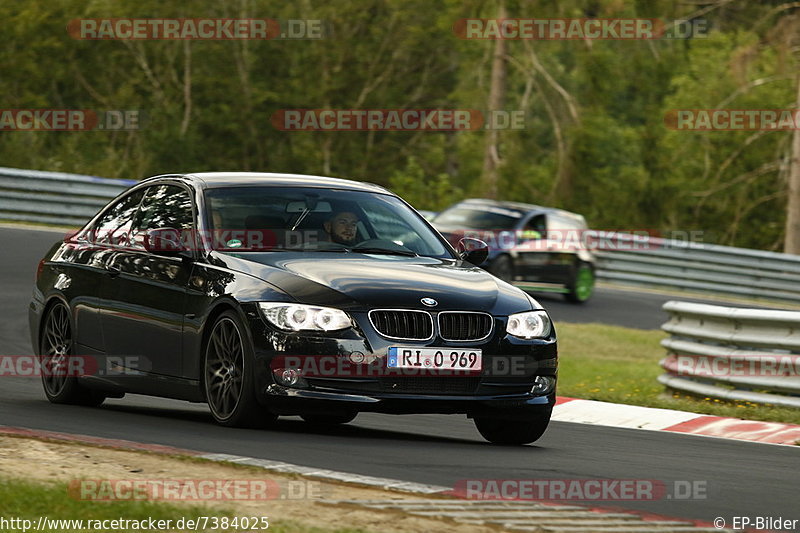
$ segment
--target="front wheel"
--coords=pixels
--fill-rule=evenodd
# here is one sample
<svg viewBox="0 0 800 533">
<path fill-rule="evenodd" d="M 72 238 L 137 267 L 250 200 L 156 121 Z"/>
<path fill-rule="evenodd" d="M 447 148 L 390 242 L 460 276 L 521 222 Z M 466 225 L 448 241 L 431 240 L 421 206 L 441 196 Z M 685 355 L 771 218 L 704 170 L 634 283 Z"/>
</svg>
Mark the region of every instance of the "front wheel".
<svg viewBox="0 0 800 533">
<path fill-rule="evenodd" d="M 566 299 L 575 303 L 583 303 L 589 299 L 592 295 L 595 283 L 595 278 L 593 269 L 588 263 L 580 262 L 576 267 L 572 279 L 567 287 L 568 291 L 565 295 Z"/>
<path fill-rule="evenodd" d="M 73 355 L 73 332 L 69 308 L 64 304 L 60 302 L 50 307 L 45 318 L 40 339 L 40 352 L 41 374 L 44 391 L 46 396 L 51 403 L 91 406 L 97 406 L 103 403 L 105 397 L 102 393 L 85 388 L 77 382 L 77 376 L 80 372 L 80 366 L 88 360 Z"/>
<path fill-rule="evenodd" d="M 485 439 L 493 444 L 502 445 L 521 445 L 535 442 L 543 435 L 547 428 L 550 420 L 550 412 L 523 419 L 507 419 L 492 417 L 475 417 L 474 422 L 478 431 Z"/>
<path fill-rule="evenodd" d="M 204 388 L 208 406 L 215 421 L 221 425 L 232 427 L 261 427 L 275 420 L 275 416 L 260 406 L 256 398 L 253 371 L 253 352 L 244 333 L 244 326 L 233 311 L 225 311 L 217 318 L 212 327 L 206 343 L 204 361 Z"/>
</svg>

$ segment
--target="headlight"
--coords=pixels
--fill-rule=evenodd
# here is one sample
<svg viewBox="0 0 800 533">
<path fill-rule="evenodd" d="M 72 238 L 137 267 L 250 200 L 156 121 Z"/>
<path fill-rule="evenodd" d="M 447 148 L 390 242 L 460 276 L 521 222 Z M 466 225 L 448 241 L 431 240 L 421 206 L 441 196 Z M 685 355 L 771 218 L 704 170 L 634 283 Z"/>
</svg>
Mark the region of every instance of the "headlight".
<svg viewBox="0 0 800 533">
<path fill-rule="evenodd" d="M 318 331 L 333 331 L 347 328 L 352 326 L 352 321 L 346 313 L 338 309 L 300 304 L 284 303 L 260 302 L 259 306 L 262 312 L 269 322 L 282 330 L 293 331 L 307 330 Z"/>
<path fill-rule="evenodd" d="M 507 323 L 506 330 L 509 334 L 526 339 L 547 337 L 551 330 L 551 322 L 546 312 L 542 310 L 537 310 L 510 315 Z"/>
</svg>

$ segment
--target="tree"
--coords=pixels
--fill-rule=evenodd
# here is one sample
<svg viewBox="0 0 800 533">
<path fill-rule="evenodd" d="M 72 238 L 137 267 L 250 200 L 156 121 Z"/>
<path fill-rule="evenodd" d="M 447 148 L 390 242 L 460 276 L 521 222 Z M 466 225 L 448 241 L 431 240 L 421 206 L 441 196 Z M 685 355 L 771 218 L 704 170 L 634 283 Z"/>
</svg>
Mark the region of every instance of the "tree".
<svg viewBox="0 0 800 533">
<path fill-rule="evenodd" d="M 793 133 L 793 139 L 790 157 L 788 183 L 788 195 L 786 229 L 784 252 L 792 254 L 800 254 L 800 128 L 796 128 Z M 798 75 L 797 84 L 796 116 L 800 115 L 800 75 Z"/>
<path fill-rule="evenodd" d="M 506 40 L 498 37 L 494 42 L 493 49 L 490 89 L 488 99 L 487 116 L 494 111 L 502 110 L 504 105 L 506 88 Z M 499 129 L 491 128 L 486 133 L 483 164 L 482 187 L 484 196 L 492 199 L 497 198 L 498 190 L 498 170 L 501 163 L 499 144 Z M 497 21 L 503 21 L 507 16 L 504 0 L 498 0 L 497 15 Z"/>
</svg>

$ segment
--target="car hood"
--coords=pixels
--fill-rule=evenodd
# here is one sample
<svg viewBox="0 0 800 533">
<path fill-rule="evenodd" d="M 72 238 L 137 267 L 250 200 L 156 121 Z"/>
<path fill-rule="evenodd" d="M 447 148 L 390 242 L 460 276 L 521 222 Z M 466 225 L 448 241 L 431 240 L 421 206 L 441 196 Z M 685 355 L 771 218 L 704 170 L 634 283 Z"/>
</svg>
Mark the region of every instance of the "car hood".
<svg viewBox="0 0 800 533">
<path fill-rule="evenodd" d="M 299 302 L 320 305 L 357 308 L 426 308 L 421 302 L 421 298 L 434 298 L 438 303 L 433 310 L 476 310 L 499 314 L 508 314 L 538 307 L 533 300 L 520 290 L 496 278 L 484 270 L 462 261 L 422 257 L 412 258 L 386 255 L 268 252 L 270 253 L 216 254 L 228 267 L 260 278 L 281 290 Z"/>
</svg>

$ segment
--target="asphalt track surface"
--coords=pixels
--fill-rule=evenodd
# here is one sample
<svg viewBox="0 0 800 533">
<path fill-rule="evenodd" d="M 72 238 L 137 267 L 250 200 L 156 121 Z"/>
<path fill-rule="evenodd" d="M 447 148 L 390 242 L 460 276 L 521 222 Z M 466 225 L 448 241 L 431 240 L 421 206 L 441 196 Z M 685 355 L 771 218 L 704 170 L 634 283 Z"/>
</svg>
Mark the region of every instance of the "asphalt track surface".
<svg viewBox="0 0 800 533">
<path fill-rule="evenodd" d="M 544 437 L 532 446 L 505 448 L 486 444 L 468 420 L 461 416 L 362 414 L 350 425 L 331 430 L 312 429 L 297 418 L 285 418 L 269 430 L 224 429 L 213 424 L 206 407 L 182 402 L 134 396 L 108 401 L 100 409 L 51 405 L 45 399 L 38 379 L 7 377 L 0 382 L 0 425 L 34 428 L 180 447 L 206 452 L 243 455 L 359 474 L 448 486 L 465 479 L 640 479 L 664 481 L 669 489 L 675 481 L 701 482 L 706 488 L 705 499 L 666 498 L 639 502 L 595 502 L 590 505 L 647 511 L 673 517 L 711 521 L 720 515 L 730 524 L 733 516 L 800 518 L 797 502 L 799 447 L 769 445 L 685 435 L 554 422 Z M 0 355 L 30 355 L 26 311 L 38 259 L 59 236 L 51 232 L 0 228 L 0 282 L 4 296 L 0 301 Z M 592 303 L 576 310 L 554 298 L 541 298 L 556 320 L 614 322 L 615 316 L 638 317 L 661 307 L 655 301 L 668 297 L 602 289 Z M 661 317 L 638 327 L 659 327 Z M 613 308 L 601 308 L 610 301 Z"/>
</svg>

